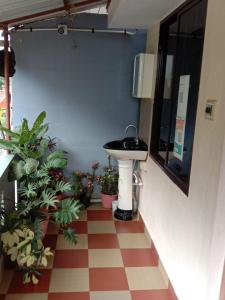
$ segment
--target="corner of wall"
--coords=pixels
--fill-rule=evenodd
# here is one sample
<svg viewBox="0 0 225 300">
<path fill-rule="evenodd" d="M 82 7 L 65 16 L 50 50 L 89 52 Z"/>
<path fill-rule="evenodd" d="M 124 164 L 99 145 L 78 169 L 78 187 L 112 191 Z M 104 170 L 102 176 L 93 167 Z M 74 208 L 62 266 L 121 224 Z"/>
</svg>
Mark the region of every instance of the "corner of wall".
<svg viewBox="0 0 225 300">
<path fill-rule="evenodd" d="M 141 100 L 140 117 L 140 121 L 139 126 L 140 130 L 139 133 L 141 138 L 150 146 L 150 136 L 152 119 L 152 115 L 154 99 L 147 99 L 145 100 Z M 159 34 L 160 24 L 161 23 L 157 22 L 149 28 L 148 32 L 146 49 L 146 53 L 149 53 L 157 55 L 156 56 L 154 68 L 153 79 L 153 86 L 154 88 L 156 82 L 157 68 L 157 60 L 158 46 Z"/>
</svg>

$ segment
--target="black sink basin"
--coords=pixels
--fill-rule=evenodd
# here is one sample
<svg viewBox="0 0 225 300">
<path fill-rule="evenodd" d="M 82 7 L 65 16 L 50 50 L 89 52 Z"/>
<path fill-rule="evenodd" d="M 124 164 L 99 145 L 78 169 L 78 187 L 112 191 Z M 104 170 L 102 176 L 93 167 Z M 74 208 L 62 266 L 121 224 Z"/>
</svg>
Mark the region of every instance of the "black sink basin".
<svg viewBox="0 0 225 300">
<path fill-rule="evenodd" d="M 135 138 L 126 138 L 122 140 L 117 140 L 106 143 L 103 147 L 105 149 L 117 150 L 142 151 L 148 151 L 148 147 L 146 143 L 143 141 L 139 139 L 138 143 L 137 143 Z"/>
</svg>

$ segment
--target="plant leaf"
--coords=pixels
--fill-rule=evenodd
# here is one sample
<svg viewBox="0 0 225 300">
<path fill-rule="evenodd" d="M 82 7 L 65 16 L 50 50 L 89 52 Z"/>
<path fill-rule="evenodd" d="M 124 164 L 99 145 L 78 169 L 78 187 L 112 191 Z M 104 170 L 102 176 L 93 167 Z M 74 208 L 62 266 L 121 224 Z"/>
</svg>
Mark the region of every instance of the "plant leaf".
<svg viewBox="0 0 225 300">
<path fill-rule="evenodd" d="M 28 183 L 28 184 L 23 186 L 18 189 L 18 193 L 23 197 L 30 198 L 32 198 L 37 196 L 36 189 L 37 191 L 37 185 L 33 183 L 29 182 Z"/>
<path fill-rule="evenodd" d="M 68 198 L 61 201 L 60 201 L 59 205 L 59 209 L 53 215 L 54 218 L 56 223 L 62 226 L 65 226 L 78 219 L 79 219 L 79 213 L 80 209 L 82 206 L 78 200 L 70 199 L 72 198 Z"/>
<path fill-rule="evenodd" d="M 0 131 L 2 131 L 7 135 L 11 137 L 16 139 L 17 141 L 19 139 L 20 135 L 18 133 L 14 132 L 13 131 L 8 129 L 4 127 L 0 127 Z"/>
<path fill-rule="evenodd" d="M 11 141 L 0 139 L 0 148 L 6 150 L 14 150 L 14 146 L 18 144 L 17 143 L 13 141 Z"/>
<path fill-rule="evenodd" d="M 27 158 L 29 159 L 26 159 L 24 167 L 24 169 L 27 175 L 32 174 L 30 173 L 36 172 L 39 164 L 39 161 L 32 158 Z"/>
<path fill-rule="evenodd" d="M 52 168 L 61 168 L 59 169 L 64 168 L 66 167 L 68 162 L 67 159 L 55 158 L 57 159 L 54 159 L 50 161 Z"/>
<path fill-rule="evenodd" d="M 48 148 L 48 140 L 43 138 L 40 143 L 39 152 L 40 150 L 41 157 L 43 155 Z"/>
<path fill-rule="evenodd" d="M 56 193 L 51 190 L 44 190 L 42 193 L 42 197 L 41 197 L 42 199 L 40 201 L 40 207 L 44 207 L 48 208 L 51 207 L 55 207 L 55 205 L 60 201 L 58 200 L 57 199 L 55 194 Z"/>
<path fill-rule="evenodd" d="M 48 160 L 46 161 L 50 161 L 56 159 L 64 159 L 65 157 L 65 152 L 60 150 L 56 150 L 58 151 L 55 151 L 49 154 L 46 159 Z"/>
<path fill-rule="evenodd" d="M 22 217 L 29 215 L 30 211 L 32 210 L 34 205 L 33 204 L 32 202 L 24 201 L 23 200 L 19 203 L 18 204 L 18 216 L 19 218 Z"/>
<path fill-rule="evenodd" d="M 25 174 L 24 165 L 25 167 L 25 162 L 21 160 L 19 161 L 13 160 L 10 166 L 9 179 L 9 181 L 20 180 Z"/>
<path fill-rule="evenodd" d="M 35 131 L 38 130 L 43 123 L 46 117 L 46 113 L 44 110 L 43 113 L 42 111 L 36 119 L 34 123 L 31 132 L 32 130 L 32 134 L 33 133 L 37 132 Z"/>
<path fill-rule="evenodd" d="M 41 239 L 43 236 L 43 232 L 40 225 L 40 219 L 36 218 L 35 219 L 33 225 L 34 229 L 33 227 L 34 231 L 34 235 L 36 240 Z"/>
<path fill-rule="evenodd" d="M 28 123 L 27 119 L 24 118 L 22 124 L 20 138 L 19 143 L 22 145 L 26 144 L 28 141 L 29 143 L 29 141 L 31 137 L 31 132 L 29 130 Z"/>
<path fill-rule="evenodd" d="M 36 130 L 35 134 L 37 139 L 41 139 L 45 134 L 48 130 L 48 124 L 47 124 L 40 126 L 40 128 Z"/>
<path fill-rule="evenodd" d="M 66 193 L 64 192 L 69 192 L 72 188 L 71 184 L 67 182 L 61 181 L 57 181 L 55 187 L 55 191 L 57 192 Z"/>
<path fill-rule="evenodd" d="M 61 168 L 59 169 L 65 168 L 68 162 L 67 159 L 61 159 L 57 158 L 59 159 L 53 159 L 49 161 L 48 162 L 43 164 L 43 168 L 44 170 L 48 170 L 56 168 Z"/>
<path fill-rule="evenodd" d="M 63 231 L 65 240 L 66 240 L 71 243 L 74 244 L 78 243 L 77 242 L 77 236 L 74 229 L 69 227 L 70 228 L 68 228 Z"/>
</svg>

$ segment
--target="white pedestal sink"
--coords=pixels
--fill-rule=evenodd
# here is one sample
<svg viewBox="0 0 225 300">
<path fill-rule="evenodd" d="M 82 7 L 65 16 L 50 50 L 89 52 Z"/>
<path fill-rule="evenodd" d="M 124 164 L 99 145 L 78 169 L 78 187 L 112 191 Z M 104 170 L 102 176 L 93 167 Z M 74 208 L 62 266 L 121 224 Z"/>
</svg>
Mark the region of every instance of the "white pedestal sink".
<svg viewBox="0 0 225 300">
<path fill-rule="evenodd" d="M 104 145 L 105 150 L 109 155 L 118 160 L 119 172 L 119 186 L 118 207 L 115 213 L 115 217 L 122 220 L 132 220 L 132 186 L 133 164 L 133 160 L 143 161 L 141 160 L 146 160 L 147 156 L 147 145 L 143 141 L 139 141 L 138 144 L 135 142 L 134 138 L 128 138 L 123 140 L 110 142 Z"/>
</svg>

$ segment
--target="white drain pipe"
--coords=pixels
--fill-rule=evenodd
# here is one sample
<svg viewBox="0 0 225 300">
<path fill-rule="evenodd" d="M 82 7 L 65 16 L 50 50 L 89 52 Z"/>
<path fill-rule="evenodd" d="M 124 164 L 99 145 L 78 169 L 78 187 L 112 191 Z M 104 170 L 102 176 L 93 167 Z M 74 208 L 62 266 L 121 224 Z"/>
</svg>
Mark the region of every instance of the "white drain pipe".
<svg viewBox="0 0 225 300">
<path fill-rule="evenodd" d="M 118 30 L 114 30 L 108 29 L 110 30 L 104 29 L 86 28 L 67 28 L 68 32 L 80 32 L 99 33 L 104 33 L 121 34 L 131 36 L 136 35 L 137 31 Z M 15 33 L 16 32 L 26 32 L 45 31 L 58 31 L 58 28 L 34 28 L 30 27 L 32 28 L 21 28 L 15 29 L 15 28 L 10 31 L 11 32 Z"/>
<path fill-rule="evenodd" d="M 138 212 L 140 196 L 140 188 L 143 187 L 143 182 L 140 175 L 138 171 L 134 171 L 133 174 L 133 199 L 132 197 L 133 203 L 133 214 L 137 214 Z"/>
</svg>

